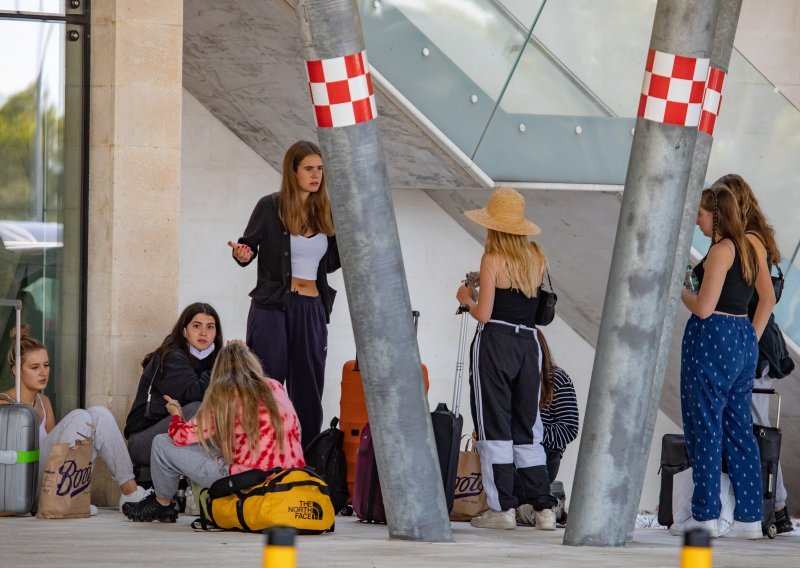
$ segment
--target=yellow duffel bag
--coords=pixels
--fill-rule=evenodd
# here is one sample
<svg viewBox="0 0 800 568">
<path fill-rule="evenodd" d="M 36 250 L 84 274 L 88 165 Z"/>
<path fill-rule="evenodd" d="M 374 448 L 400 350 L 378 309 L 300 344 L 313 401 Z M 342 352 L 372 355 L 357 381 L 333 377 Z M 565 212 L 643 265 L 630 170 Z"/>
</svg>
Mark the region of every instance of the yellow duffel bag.
<svg viewBox="0 0 800 568">
<path fill-rule="evenodd" d="M 303 468 L 275 469 L 269 471 L 257 470 L 247 471 L 218 480 L 208 489 L 202 489 L 199 500 L 201 516 L 199 523 L 202 527 L 257 532 L 276 526 L 294 527 L 300 534 L 318 534 L 326 532 L 333 532 L 335 512 L 329 494 L 328 487 L 324 479 L 310 469 Z"/>
</svg>

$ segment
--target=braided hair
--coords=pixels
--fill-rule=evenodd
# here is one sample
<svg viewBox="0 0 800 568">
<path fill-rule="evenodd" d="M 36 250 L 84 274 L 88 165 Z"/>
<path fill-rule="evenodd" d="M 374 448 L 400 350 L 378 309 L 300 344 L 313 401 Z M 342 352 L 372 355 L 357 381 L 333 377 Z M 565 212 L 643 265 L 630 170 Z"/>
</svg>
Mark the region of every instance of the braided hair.
<svg viewBox="0 0 800 568">
<path fill-rule="evenodd" d="M 757 272 L 757 258 L 754 248 L 745 235 L 745 226 L 739 211 L 737 200 L 733 194 L 725 185 L 715 185 L 708 189 L 704 190 L 701 197 L 700 207 L 712 214 L 713 224 L 712 243 L 715 244 L 724 239 L 731 239 L 740 255 L 742 278 L 749 286 L 754 283 Z"/>
</svg>

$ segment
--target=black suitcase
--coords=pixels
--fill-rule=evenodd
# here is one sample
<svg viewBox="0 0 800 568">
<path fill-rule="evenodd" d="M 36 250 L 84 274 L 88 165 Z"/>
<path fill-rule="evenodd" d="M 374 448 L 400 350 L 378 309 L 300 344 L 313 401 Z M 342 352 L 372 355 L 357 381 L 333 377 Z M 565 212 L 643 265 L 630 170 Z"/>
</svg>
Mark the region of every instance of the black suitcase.
<svg viewBox="0 0 800 568">
<path fill-rule="evenodd" d="M 0 405 L 0 512 L 22 514 L 36 511 L 38 494 L 37 490 L 39 458 L 39 415 L 32 407 L 25 404 L 12 403 Z M 21 306 L 21 300 L 0 300 L 0 307 L 13 307 L 16 311 L 16 400 L 19 401 L 20 359 Z"/>
<path fill-rule="evenodd" d="M 461 314 L 462 322 L 456 366 L 452 407 L 452 412 L 445 403 L 440 403 L 431 414 L 434 435 L 440 466 L 446 503 L 448 512 L 452 510 L 454 498 L 461 438 L 463 427 L 463 418 L 459 412 L 462 385 L 463 381 L 464 356 L 466 344 L 467 325 L 469 316 L 468 311 L 460 307 L 456 314 Z"/>
<path fill-rule="evenodd" d="M 774 511 L 776 495 L 777 470 L 780 454 L 782 434 L 779 428 L 781 401 L 780 395 L 773 389 L 762 389 L 754 388 L 753 395 L 777 395 L 777 416 L 774 427 L 754 424 L 754 431 L 758 444 L 760 456 L 764 503 L 763 507 L 762 530 L 763 534 L 771 539 L 775 538 L 777 534 Z"/>
<path fill-rule="evenodd" d="M 780 395 L 773 389 L 762 389 L 754 388 L 753 395 L 774 395 L 778 397 L 776 425 L 772 427 L 754 424 L 753 431 L 759 447 L 764 503 L 763 507 L 762 530 L 763 534 L 771 539 L 775 538 L 777 534 L 774 512 L 776 483 L 782 435 L 779 427 L 781 402 Z M 661 477 L 661 487 L 659 496 L 658 519 L 659 525 L 670 526 L 673 522 L 672 512 L 673 476 L 691 467 L 686 451 L 684 437 L 680 434 L 665 434 L 662 440 L 661 466 L 659 470 Z M 722 464 L 722 471 L 727 474 L 727 465 L 723 455 Z"/>
</svg>

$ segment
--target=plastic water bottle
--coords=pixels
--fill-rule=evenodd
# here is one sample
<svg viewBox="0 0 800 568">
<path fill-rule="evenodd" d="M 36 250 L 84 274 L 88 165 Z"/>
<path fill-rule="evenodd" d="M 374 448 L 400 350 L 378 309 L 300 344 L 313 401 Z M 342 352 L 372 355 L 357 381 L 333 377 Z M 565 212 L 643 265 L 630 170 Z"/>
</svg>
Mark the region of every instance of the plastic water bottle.
<svg viewBox="0 0 800 568">
<path fill-rule="evenodd" d="M 697 277 L 694 273 L 692 266 L 688 263 L 687 268 L 685 274 L 684 283 L 684 287 L 693 293 L 697 293 L 699 288 L 699 281 Z"/>
</svg>

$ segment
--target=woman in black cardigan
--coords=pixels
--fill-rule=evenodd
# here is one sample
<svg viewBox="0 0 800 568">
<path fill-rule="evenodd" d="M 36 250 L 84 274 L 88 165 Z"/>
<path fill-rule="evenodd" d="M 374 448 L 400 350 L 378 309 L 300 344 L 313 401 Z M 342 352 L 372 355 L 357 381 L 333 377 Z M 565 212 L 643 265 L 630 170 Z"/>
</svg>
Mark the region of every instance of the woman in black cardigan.
<svg viewBox="0 0 800 568">
<path fill-rule="evenodd" d="M 266 375 L 285 384 L 300 421 L 303 448 L 320 432 L 322 421 L 322 398 L 327 350 L 327 326 L 336 292 L 327 284 L 327 275 L 341 267 L 339 259 L 320 149 L 312 142 L 298 141 L 289 148 L 284 158 L 280 192 L 262 197 L 256 205 L 243 235 L 236 243 L 229 241 L 233 257 L 239 265 L 246 266 L 258 255 L 256 287 L 250 293 L 252 300 L 248 316 L 246 341 L 249 348 L 260 359 Z"/>
</svg>

